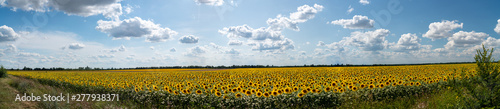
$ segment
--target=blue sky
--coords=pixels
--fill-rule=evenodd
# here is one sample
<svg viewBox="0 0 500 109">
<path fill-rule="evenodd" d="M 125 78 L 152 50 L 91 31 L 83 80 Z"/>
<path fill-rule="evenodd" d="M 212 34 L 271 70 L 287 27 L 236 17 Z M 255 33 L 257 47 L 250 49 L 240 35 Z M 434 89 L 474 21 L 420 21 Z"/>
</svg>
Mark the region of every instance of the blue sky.
<svg viewBox="0 0 500 109">
<path fill-rule="evenodd" d="M 500 1 L 490 1 L 442 0 L 438 1 L 426 0 L 388 0 L 384 1 L 364 0 L 301 0 L 297 1 L 283 0 L 151 0 L 144 1 L 116 0 L 87 1 L 73 0 L 60 1 L 52 0 L 33 1 L 29 0 L 0 0 L 0 60 L 0 64 L 8 68 L 15 68 L 24 66 L 35 67 L 64 67 L 73 68 L 82 66 L 97 67 L 133 67 L 156 66 L 193 65 L 247 65 L 251 64 L 268 65 L 338 64 L 393 64 L 473 61 L 474 50 L 480 48 L 481 43 L 490 48 L 500 46 L 500 14 L 498 13 Z M 494 56 L 499 57 L 499 52 L 495 52 Z"/>
</svg>

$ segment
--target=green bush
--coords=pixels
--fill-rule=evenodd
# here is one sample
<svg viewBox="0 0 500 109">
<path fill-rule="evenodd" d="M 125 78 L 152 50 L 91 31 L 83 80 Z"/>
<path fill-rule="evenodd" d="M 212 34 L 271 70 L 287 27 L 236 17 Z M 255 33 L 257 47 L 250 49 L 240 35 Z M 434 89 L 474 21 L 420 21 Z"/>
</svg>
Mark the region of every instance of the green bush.
<svg viewBox="0 0 500 109">
<path fill-rule="evenodd" d="M 500 85 L 500 78 L 499 65 L 494 63 L 495 60 L 492 58 L 493 48 L 489 49 L 486 49 L 483 44 L 483 49 L 481 50 L 477 50 L 477 53 L 474 58 L 476 62 L 477 66 L 477 69 L 476 69 L 478 76 L 477 80 L 475 82 L 476 84 L 473 90 L 471 90 L 474 97 L 475 98 L 481 103 L 481 107 L 491 107 L 500 106 Z"/>
<path fill-rule="evenodd" d="M 2 65 L 0 68 L 0 78 L 5 77 L 7 77 L 7 71 Z"/>
</svg>

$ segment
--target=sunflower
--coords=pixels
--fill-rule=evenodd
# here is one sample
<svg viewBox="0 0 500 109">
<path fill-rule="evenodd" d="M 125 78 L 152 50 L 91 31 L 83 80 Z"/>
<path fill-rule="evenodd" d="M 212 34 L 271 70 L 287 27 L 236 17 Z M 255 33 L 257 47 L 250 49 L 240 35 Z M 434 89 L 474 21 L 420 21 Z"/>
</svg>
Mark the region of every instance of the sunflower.
<svg viewBox="0 0 500 109">
<path fill-rule="evenodd" d="M 136 86 L 136 88 L 134 88 L 135 92 L 139 92 L 139 90 Z"/>
<path fill-rule="evenodd" d="M 306 94 L 306 93 L 310 92 L 306 89 L 304 89 L 300 92 Z"/>
<path fill-rule="evenodd" d="M 262 96 L 262 91 L 261 93 L 260 91 L 256 93 L 257 98 L 258 97 Z"/>
<path fill-rule="evenodd" d="M 360 87 L 361 88 L 365 88 L 367 86 L 365 84 L 361 84 Z"/>
<path fill-rule="evenodd" d="M 384 84 L 379 84 L 379 88 L 383 88 L 384 86 Z"/>
<path fill-rule="evenodd" d="M 325 92 L 329 92 L 331 89 L 331 87 L 327 87 L 323 90 L 325 90 Z"/>
<path fill-rule="evenodd" d="M 392 86 L 397 86 L 399 84 L 395 83 L 392 83 Z"/>
<path fill-rule="evenodd" d="M 286 93 L 290 93 L 291 91 L 292 90 L 288 87 L 286 88 L 285 88 L 284 92 Z"/>
<path fill-rule="evenodd" d="M 224 95 L 223 98 L 225 99 L 230 98 L 226 95 Z"/>
<path fill-rule="evenodd" d="M 222 94 L 221 93 L 217 91 L 215 94 L 216 96 L 220 97 Z"/>
<path fill-rule="evenodd" d="M 413 86 L 414 84 L 414 82 L 411 82 L 410 85 Z"/>
<path fill-rule="evenodd" d="M 304 96 L 306 94 L 302 93 L 298 93 L 297 96 L 297 97 L 301 97 L 300 98 Z"/>
<path fill-rule="evenodd" d="M 198 89 L 197 91 L 196 89 L 196 94 L 202 94 L 202 91 Z"/>
<path fill-rule="evenodd" d="M 168 86 L 164 86 L 163 89 L 165 91 L 169 90 L 168 89 Z"/>
<path fill-rule="evenodd" d="M 278 94 L 278 92 L 276 91 L 272 91 L 272 93 L 271 93 L 273 96 L 277 96 Z"/>
<path fill-rule="evenodd" d="M 355 86 L 353 86 L 352 89 L 354 91 L 356 91 L 358 88 Z"/>
<path fill-rule="evenodd" d="M 251 96 L 252 95 L 252 91 L 246 91 L 246 93 L 244 93 L 248 96 Z"/>
<path fill-rule="evenodd" d="M 422 84 L 419 82 L 414 83 L 417 85 L 415 86 L 420 86 Z"/>
<path fill-rule="evenodd" d="M 157 89 L 159 88 L 155 85 L 153 85 L 154 92 L 155 91 L 159 90 Z"/>
<path fill-rule="evenodd" d="M 235 96 L 238 98 L 242 97 L 243 96 L 239 93 L 238 92 Z"/>
<path fill-rule="evenodd" d="M 270 97 L 270 94 L 268 92 L 264 92 L 266 93 L 263 93 L 264 97 Z"/>
<path fill-rule="evenodd" d="M 299 88 L 298 87 L 294 87 L 293 89 L 294 91 L 298 91 Z"/>
<path fill-rule="evenodd" d="M 278 94 L 282 94 L 283 93 L 282 89 L 280 89 L 276 92 L 278 92 Z"/>
</svg>

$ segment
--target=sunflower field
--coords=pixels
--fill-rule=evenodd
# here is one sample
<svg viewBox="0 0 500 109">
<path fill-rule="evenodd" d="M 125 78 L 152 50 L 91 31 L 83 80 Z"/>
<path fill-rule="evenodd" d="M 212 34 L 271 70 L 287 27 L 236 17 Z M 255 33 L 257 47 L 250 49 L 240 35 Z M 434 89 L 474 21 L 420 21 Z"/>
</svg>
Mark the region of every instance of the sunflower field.
<svg viewBox="0 0 500 109">
<path fill-rule="evenodd" d="M 244 108 L 250 107 L 257 108 L 276 108 L 289 107 L 293 108 L 312 107 L 334 107 L 351 100 L 360 100 L 375 101 L 406 96 L 412 96 L 427 92 L 431 92 L 447 85 L 452 81 L 467 79 L 477 76 L 475 64 L 439 64 L 437 65 L 384 66 L 356 67 L 309 67 L 287 68 L 250 68 L 211 70 L 192 69 L 188 70 L 122 70 L 100 71 L 19 71 L 8 71 L 12 75 L 33 79 L 45 84 L 93 93 L 113 93 L 120 94 L 120 98 L 130 100 L 153 107 L 165 108 L 174 107 L 199 107 L 203 108 L 212 107 L 225 108 L 229 107 Z"/>
</svg>

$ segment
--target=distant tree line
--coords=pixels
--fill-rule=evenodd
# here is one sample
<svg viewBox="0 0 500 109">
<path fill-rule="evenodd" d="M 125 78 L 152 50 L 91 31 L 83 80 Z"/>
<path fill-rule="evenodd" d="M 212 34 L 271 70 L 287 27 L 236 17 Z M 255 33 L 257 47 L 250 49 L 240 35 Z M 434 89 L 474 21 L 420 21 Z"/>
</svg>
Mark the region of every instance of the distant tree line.
<svg viewBox="0 0 500 109">
<path fill-rule="evenodd" d="M 307 64 L 301 65 L 284 66 L 264 65 L 241 65 L 223 66 L 225 65 L 217 66 L 208 66 L 210 65 L 204 66 L 198 66 L 194 65 L 186 66 L 169 66 L 149 67 L 145 67 L 125 68 L 99 68 L 95 67 L 93 68 L 86 66 L 87 67 L 69 68 L 56 67 L 46 68 L 45 67 L 39 68 L 32 68 L 24 66 L 24 68 L 20 69 L 12 69 L 14 68 L 8 69 L 12 71 L 17 70 L 31 70 L 40 71 L 71 70 L 117 70 L 138 69 L 181 69 L 200 68 L 221 69 L 243 68 L 274 68 L 295 67 L 346 67 L 367 66 L 395 66 L 416 65 L 421 65 L 442 64 L 459 64 L 472 63 L 476 63 L 474 62 L 448 62 L 446 63 L 430 63 L 410 64 L 364 64 L 360 65 L 348 64 L 342 64 L 336 63 L 338 64 L 322 65 L 316 65 L 312 64 L 308 65 Z"/>
</svg>

